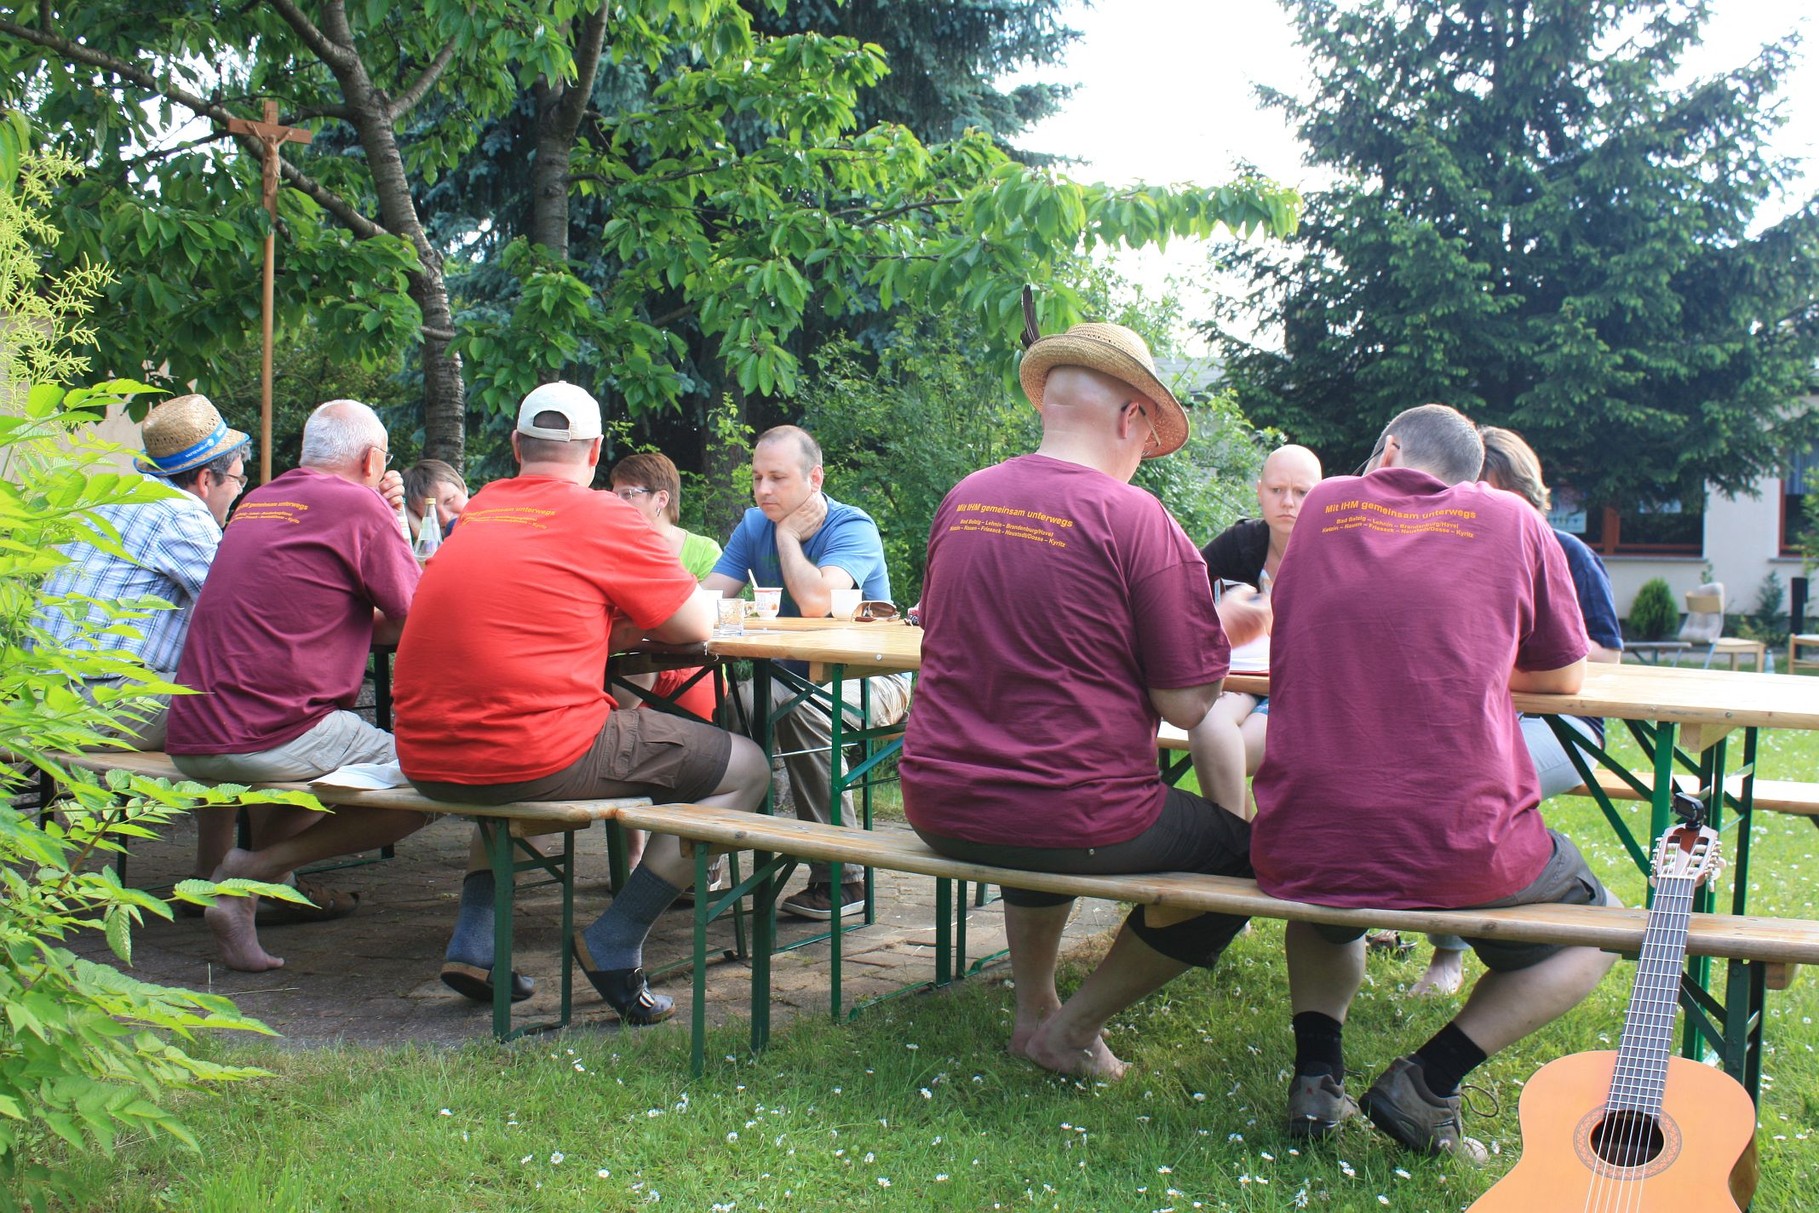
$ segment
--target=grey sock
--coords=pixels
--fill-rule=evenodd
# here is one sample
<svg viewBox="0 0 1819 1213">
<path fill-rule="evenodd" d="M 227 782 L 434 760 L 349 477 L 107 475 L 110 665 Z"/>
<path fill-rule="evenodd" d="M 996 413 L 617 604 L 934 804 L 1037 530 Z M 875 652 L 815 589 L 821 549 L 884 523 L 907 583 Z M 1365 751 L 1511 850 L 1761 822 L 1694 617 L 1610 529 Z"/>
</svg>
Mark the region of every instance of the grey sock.
<svg viewBox="0 0 1819 1213">
<path fill-rule="evenodd" d="M 654 924 L 679 895 L 680 890 L 653 873 L 641 863 L 628 877 L 625 887 L 614 898 L 608 909 L 583 932 L 592 959 L 600 969 L 615 970 L 634 968 L 642 965 L 642 944 Z"/>
<path fill-rule="evenodd" d="M 464 877 L 454 930 L 445 951 L 445 960 L 490 968 L 494 958 L 494 912 L 495 880 L 493 871 L 489 868 L 470 872 Z"/>
</svg>

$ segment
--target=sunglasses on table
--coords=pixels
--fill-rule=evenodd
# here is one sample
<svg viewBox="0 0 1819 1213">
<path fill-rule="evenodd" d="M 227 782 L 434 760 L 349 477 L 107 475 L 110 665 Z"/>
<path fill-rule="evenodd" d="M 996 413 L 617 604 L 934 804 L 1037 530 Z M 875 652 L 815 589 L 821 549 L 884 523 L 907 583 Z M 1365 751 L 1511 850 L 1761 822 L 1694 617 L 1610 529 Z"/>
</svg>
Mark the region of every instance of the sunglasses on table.
<svg viewBox="0 0 1819 1213">
<path fill-rule="evenodd" d="M 897 607 L 887 601 L 862 601 L 854 611 L 853 618 L 854 622 L 868 622 L 890 620 L 898 617 L 900 613 Z"/>
</svg>

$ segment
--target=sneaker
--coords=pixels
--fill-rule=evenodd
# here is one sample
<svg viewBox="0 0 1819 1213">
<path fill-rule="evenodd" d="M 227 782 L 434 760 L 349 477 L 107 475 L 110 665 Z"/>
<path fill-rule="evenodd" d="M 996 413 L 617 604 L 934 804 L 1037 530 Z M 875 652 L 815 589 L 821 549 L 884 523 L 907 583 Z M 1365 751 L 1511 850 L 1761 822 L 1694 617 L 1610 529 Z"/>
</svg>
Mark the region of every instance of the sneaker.
<svg viewBox="0 0 1819 1213">
<path fill-rule="evenodd" d="M 825 881 L 808 884 L 804 890 L 782 901 L 779 906 L 785 912 L 798 917 L 820 921 L 829 921 L 837 915 L 843 918 L 862 914 L 864 910 L 864 886 L 862 882 L 844 883 L 841 887 L 840 901 L 837 910 L 831 895 L 831 885 Z"/>
<path fill-rule="evenodd" d="M 1287 1128 L 1290 1136 L 1310 1139 L 1326 1137 L 1359 1111 L 1357 1103 L 1343 1090 L 1343 1086 L 1329 1074 L 1298 1075 L 1292 1079 L 1289 1092 Z"/>
<path fill-rule="evenodd" d="M 1425 1082 L 1424 1071 L 1411 1055 L 1396 1059 L 1363 1096 L 1359 1106 L 1377 1127 L 1407 1148 L 1428 1155 L 1449 1154 L 1475 1164 L 1484 1164 L 1488 1156 L 1483 1144 L 1463 1134 L 1460 1096 L 1442 1097 L 1434 1095 Z"/>
<path fill-rule="evenodd" d="M 723 854 L 714 859 L 710 866 L 708 890 L 711 895 L 728 891 L 732 886 L 729 871 L 727 856 Z M 692 906 L 695 902 L 694 886 L 690 885 L 679 894 L 674 904 L 680 907 Z"/>
</svg>

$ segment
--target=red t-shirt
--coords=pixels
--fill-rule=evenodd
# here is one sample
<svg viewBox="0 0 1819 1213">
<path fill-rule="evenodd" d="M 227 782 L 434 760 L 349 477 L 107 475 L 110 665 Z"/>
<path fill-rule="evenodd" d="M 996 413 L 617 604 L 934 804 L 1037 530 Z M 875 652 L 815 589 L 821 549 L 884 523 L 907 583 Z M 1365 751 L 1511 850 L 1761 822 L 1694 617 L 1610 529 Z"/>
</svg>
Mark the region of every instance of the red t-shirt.
<svg viewBox="0 0 1819 1213">
<path fill-rule="evenodd" d="M 900 767 L 906 816 L 930 833 L 975 841 L 1055 848 L 1106 845 L 1131 839 L 1154 822 L 1164 797 L 1154 746 L 1159 719 L 1146 690 L 1201 686 L 1223 677 L 1229 655 L 1200 553 L 1152 495 L 1097 471 L 1040 455 L 1028 455 L 970 475 L 947 496 L 933 522 L 922 606 L 923 658 Z"/>
<path fill-rule="evenodd" d="M 1588 651 L 1574 585 L 1559 545 L 1536 513 L 1517 497 L 1478 484 L 1449 486 L 1420 470 L 1395 468 L 1324 481 L 1307 497 L 1273 592 L 1269 742 L 1253 788 L 1259 811 L 1252 833 L 1252 859 L 1262 889 L 1277 897 L 1335 906 L 1446 908 L 1482 904 L 1520 891 L 1537 878 L 1552 849 L 1537 807 L 1540 793 L 1507 685 L 1511 671 L 1568 667 Z"/>
<path fill-rule="evenodd" d="M 552 477 L 521 476 L 488 484 L 465 509 L 460 527 L 429 562 L 398 651 L 395 669 L 396 736 L 400 764 L 412 779 L 483 786 L 542 778 L 572 764 L 593 743 L 615 703 L 603 688 L 612 625 L 622 617 L 647 630 L 666 622 L 699 586 L 639 513 L 617 497 Z"/>
<path fill-rule="evenodd" d="M 420 573 L 394 513 L 374 490 L 315 468 L 297 468 L 246 494 L 233 514 L 197 603 L 176 680 L 205 694 L 173 697 L 166 747 L 169 753 L 202 755 L 260 752 L 296 739 L 336 709 L 352 708 L 363 681 L 371 645 L 374 608 L 394 620 L 407 614 Z"/>
</svg>

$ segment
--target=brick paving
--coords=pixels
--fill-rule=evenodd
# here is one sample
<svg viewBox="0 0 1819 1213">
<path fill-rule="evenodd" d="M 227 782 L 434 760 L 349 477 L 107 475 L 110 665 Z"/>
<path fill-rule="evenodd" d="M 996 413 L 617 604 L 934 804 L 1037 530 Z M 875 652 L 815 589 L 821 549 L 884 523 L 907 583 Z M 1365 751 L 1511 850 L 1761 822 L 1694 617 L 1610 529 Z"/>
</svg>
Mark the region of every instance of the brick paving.
<svg viewBox="0 0 1819 1213">
<path fill-rule="evenodd" d="M 328 872 L 316 879 L 362 894 L 359 912 L 333 923 L 265 927 L 260 934 L 267 950 L 286 959 L 285 968 L 256 975 L 221 968 L 212 937 L 200 919 L 154 920 L 135 933 L 133 974 L 145 980 L 226 994 L 298 1047 L 339 1042 L 382 1045 L 409 1042 L 453 1044 L 490 1037 L 490 1010 L 447 991 L 437 977 L 463 874 L 469 825 L 441 818 L 402 842 L 394 859 Z M 933 880 L 882 871 L 877 876 L 877 922 L 846 934 L 844 993 L 847 1007 L 934 975 Z M 537 994 L 517 1009 L 518 1021 L 553 1017 L 558 1006 L 560 902 L 554 887 L 521 891 L 516 919 L 517 967 L 539 979 Z M 824 942 L 777 955 L 773 961 L 773 1027 L 780 1027 L 795 1015 L 828 1012 L 828 945 Z M 128 883 L 153 890 L 189 874 L 195 835 L 184 818 L 162 839 L 136 843 L 128 870 Z M 750 999 L 749 966 L 741 960 L 717 960 L 710 964 L 709 1023 L 745 1021 Z M 577 921 L 586 922 L 607 902 L 607 863 L 604 830 L 578 835 Z M 663 917 L 646 947 L 647 968 L 688 960 L 691 912 L 677 907 Z M 1069 933 L 1069 947 L 1083 946 L 1116 926 L 1122 910 L 1108 903 L 1081 901 Z M 1003 948 L 1002 916 L 996 903 L 969 911 L 968 950 L 975 957 Z M 579 1030 L 619 1030 L 616 1018 L 578 975 L 574 1026 Z M 684 967 L 656 983 L 680 1003 L 677 1019 L 654 1030 L 687 1033 L 689 975 Z M 780 917 L 779 938 L 784 943 L 824 930 L 824 925 Z M 113 959 L 97 936 L 87 935 L 75 947 L 93 959 Z M 719 947 L 731 947 L 731 924 L 724 920 L 713 928 Z"/>
</svg>

